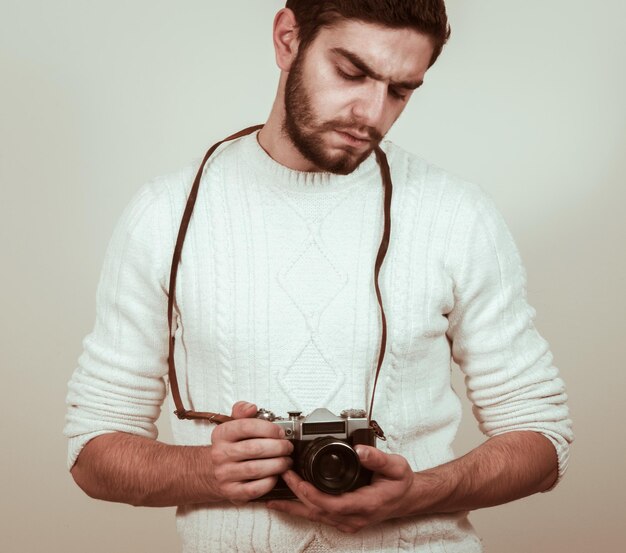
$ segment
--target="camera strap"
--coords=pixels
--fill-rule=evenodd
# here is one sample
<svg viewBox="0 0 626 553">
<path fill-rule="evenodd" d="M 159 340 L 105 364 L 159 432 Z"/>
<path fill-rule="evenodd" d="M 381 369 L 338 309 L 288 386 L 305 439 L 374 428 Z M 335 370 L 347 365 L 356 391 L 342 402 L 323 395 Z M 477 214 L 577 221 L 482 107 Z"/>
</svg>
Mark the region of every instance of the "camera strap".
<svg viewBox="0 0 626 553">
<path fill-rule="evenodd" d="M 168 354 L 168 373 L 171 392 L 176 409 L 174 412 L 179 419 L 184 420 L 200 419 L 219 424 L 232 420 L 232 417 L 222 414 L 210 412 L 202 412 L 185 409 L 181 400 L 174 359 L 175 343 L 175 332 L 173 328 L 173 317 L 177 275 L 184 242 L 196 201 L 205 165 L 211 156 L 223 143 L 237 139 L 262 129 L 264 125 L 256 125 L 242 130 L 213 145 L 206 153 L 193 182 L 182 217 L 172 259 L 169 283 L 168 308 L 169 347 Z M 379 437 L 384 439 L 384 435 L 376 422 L 371 420 L 378 377 L 384 360 L 387 338 L 387 325 L 379 283 L 379 275 L 389 244 L 391 225 L 391 208 L 392 186 L 390 171 L 386 155 L 381 148 L 377 146 L 375 153 L 381 174 L 384 192 L 384 224 L 383 233 L 375 263 L 374 272 L 374 284 L 381 315 L 381 321 L 382 327 L 379 353 L 376 371 L 373 383 L 368 418 L 368 422 Z"/>
</svg>

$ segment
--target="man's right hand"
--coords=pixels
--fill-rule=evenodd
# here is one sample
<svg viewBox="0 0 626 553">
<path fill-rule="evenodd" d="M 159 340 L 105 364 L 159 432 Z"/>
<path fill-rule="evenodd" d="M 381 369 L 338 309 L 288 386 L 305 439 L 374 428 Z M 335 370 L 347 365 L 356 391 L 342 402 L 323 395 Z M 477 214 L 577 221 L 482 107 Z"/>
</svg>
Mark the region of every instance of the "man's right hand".
<svg viewBox="0 0 626 553">
<path fill-rule="evenodd" d="M 241 401 L 233 406 L 231 415 L 235 420 L 220 425 L 213 430 L 210 451 L 212 472 L 210 485 L 216 495 L 237 505 L 242 505 L 267 493 L 276 485 L 278 476 L 291 467 L 292 461 L 290 455 L 293 450 L 292 442 L 285 439 L 284 430 L 271 422 L 255 418 L 257 406 Z"/>
<path fill-rule="evenodd" d="M 255 418 L 257 407 L 249 403 L 239 402 L 232 407 L 233 420 L 216 427 L 213 432 L 213 444 L 209 446 L 170 445 L 137 435 L 120 432 L 112 432 L 95 437 L 84 446 L 71 472 L 78 485 L 91 497 L 134 505 L 156 507 L 229 501 L 239 506 L 263 495 L 274 487 L 278 476 L 291 466 L 292 443 L 284 438 L 283 430 L 279 426 L 267 421 Z"/>
</svg>

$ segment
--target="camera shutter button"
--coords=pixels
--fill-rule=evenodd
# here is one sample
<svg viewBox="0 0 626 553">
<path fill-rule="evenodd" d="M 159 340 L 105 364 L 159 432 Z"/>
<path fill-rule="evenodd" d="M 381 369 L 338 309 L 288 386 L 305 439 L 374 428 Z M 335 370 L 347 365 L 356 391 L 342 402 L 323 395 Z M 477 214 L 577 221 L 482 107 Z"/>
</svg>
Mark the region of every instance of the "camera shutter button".
<svg viewBox="0 0 626 553">
<path fill-rule="evenodd" d="M 266 409 L 261 408 L 257 412 L 256 418 L 257 418 L 269 421 L 269 422 L 273 422 L 276 418 L 275 414 L 271 411 Z"/>
</svg>

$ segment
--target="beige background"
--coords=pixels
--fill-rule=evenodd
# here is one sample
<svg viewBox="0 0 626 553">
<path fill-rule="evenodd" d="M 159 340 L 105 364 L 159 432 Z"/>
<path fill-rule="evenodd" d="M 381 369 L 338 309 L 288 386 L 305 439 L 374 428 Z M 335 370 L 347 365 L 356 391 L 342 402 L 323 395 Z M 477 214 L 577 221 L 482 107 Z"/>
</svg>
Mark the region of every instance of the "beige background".
<svg viewBox="0 0 626 553">
<path fill-rule="evenodd" d="M 94 295 L 104 250 L 117 218 L 134 191 L 149 178 L 181 167 L 226 133 L 266 119 L 277 81 L 269 30 L 280 0 L 183 1 L 0 0 L 0 161 L 2 416 L 0 551 L 7 552 L 177 552 L 173 510 L 139 509 L 89 500 L 73 483 L 66 472 L 63 427 L 65 387 L 94 318 Z M 569 389 L 577 437 L 568 476 L 556 491 L 474 514 L 473 520 L 491 553 L 622 551 L 624 538 L 624 354 L 624 212 L 626 161 L 626 47 L 623 28 L 626 12 L 623 0 L 577 1 L 450 0 L 449 8 L 454 38 L 390 137 L 404 147 L 481 185 L 493 195 L 517 239 L 529 273 L 529 299 L 538 310 L 538 327 L 550 342 Z M 461 454 L 482 439 L 468 411 L 457 450 Z M 159 423 L 167 436 L 167 420 Z"/>
</svg>

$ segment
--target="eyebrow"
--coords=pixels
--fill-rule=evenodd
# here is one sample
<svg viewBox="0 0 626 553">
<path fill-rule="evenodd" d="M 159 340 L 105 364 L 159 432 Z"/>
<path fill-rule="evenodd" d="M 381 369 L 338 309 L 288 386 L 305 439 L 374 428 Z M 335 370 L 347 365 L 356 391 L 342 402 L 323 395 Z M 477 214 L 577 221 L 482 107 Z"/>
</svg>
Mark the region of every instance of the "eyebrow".
<svg viewBox="0 0 626 553">
<path fill-rule="evenodd" d="M 331 53 L 344 57 L 367 76 L 375 80 L 381 81 L 385 81 L 386 79 L 367 64 L 363 59 L 353 52 L 340 47 L 332 48 Z M 423 80 L 419 81 L 390 81 L 391 85 L 410 90 L 414 90 L 418 88 L 423 84 Z"/>
</svg>

